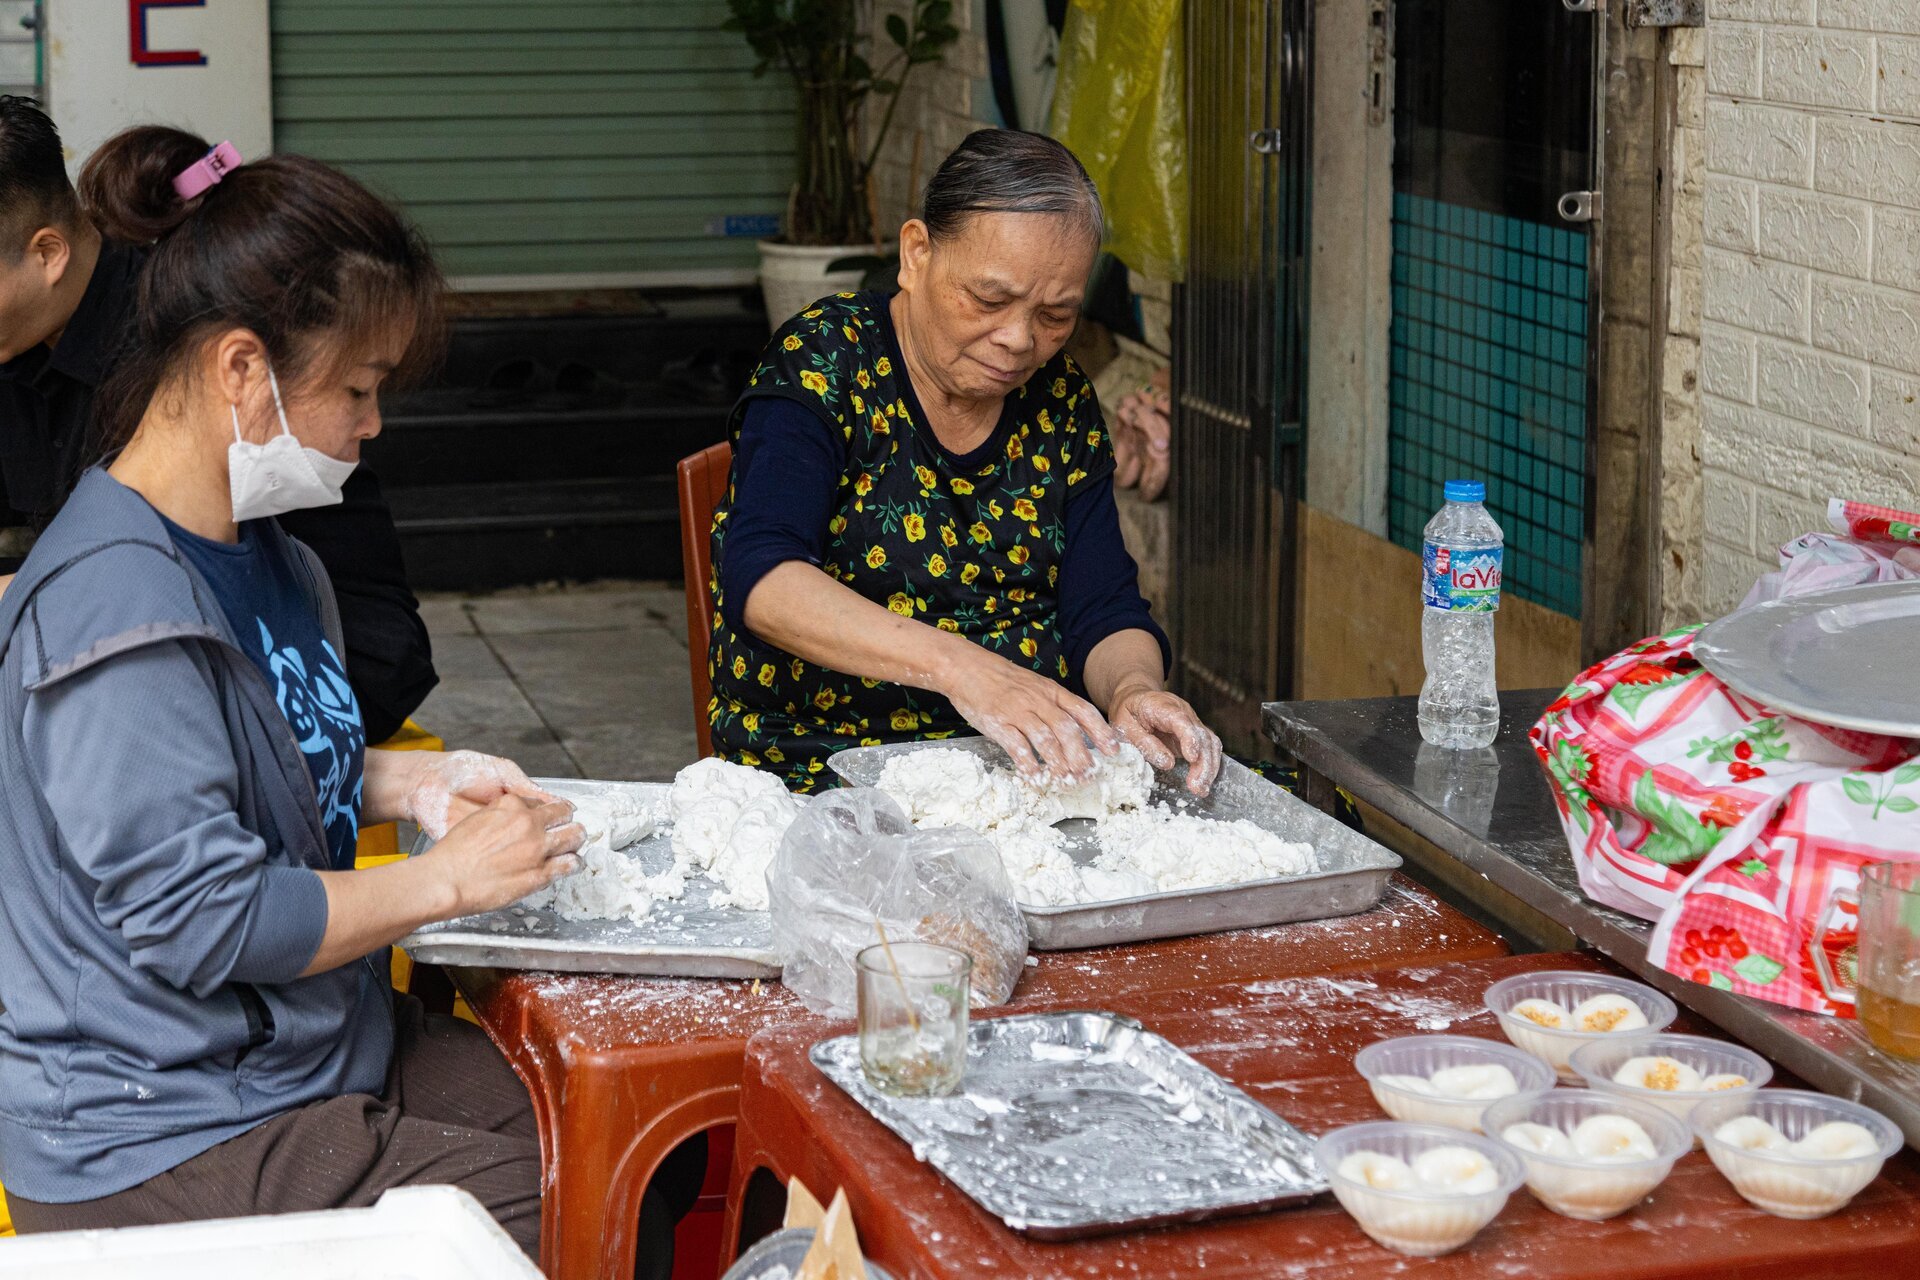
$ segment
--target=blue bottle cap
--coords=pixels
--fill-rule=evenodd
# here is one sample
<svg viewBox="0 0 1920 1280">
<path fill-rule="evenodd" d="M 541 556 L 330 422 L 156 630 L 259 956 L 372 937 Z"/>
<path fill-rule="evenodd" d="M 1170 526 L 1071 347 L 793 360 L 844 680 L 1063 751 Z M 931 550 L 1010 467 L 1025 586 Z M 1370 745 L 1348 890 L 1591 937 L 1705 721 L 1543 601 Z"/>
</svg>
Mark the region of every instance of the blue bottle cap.
<svg viewBox="0 0 1920 1280">
<path fill-rule="evenodd" d="M 1449 502 L 1474 503 L 1484 502 L 1485 496 L 1485 486 L 1483 482 L 1464 480 L 1452 480 L 1445 482 L 1444 491 L 1445 500 Z"/>
</svg>

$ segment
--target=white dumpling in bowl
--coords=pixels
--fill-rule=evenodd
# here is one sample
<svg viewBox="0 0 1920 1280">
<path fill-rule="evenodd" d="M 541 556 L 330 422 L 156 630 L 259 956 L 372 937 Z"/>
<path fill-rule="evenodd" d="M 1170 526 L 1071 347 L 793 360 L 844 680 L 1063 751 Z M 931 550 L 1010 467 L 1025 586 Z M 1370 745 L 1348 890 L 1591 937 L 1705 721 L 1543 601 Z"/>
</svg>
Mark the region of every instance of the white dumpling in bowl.
<svg viewBox="0 0 1920 1280">
<path fill-rule="evenodd" d="M 1584 1032 L 1621 1032 L 1642 1029 L 1649 1025 L 1646 1015 L 1637 1003 L 1618 994 L 1602 993 L 1582 1001 L 1569 1013 L 1572 1029 Z"/>
<path fill-rule="evenodd" d="M 1428 1078 L 1412 1075 L 1386 1074 L 1374 1078 L 1378 1084 L 1421 1096 L 1435 1096 L 1436 1090 Z"/>
<path fill-rule="evenodd" d="M 1779 1151 L 1789 1146 L 1789 1142 L 1775 1126 L 1758 1116 L 1744 1115 L 1726 1121 L 1714 1131 L 1714 1138 L 1723 1144 L 1744 1150 L 1763 1151 Z"/>
<path fill-rule="evenodd" d="M 1861 1125 L 1848 1121 L 1832 1121 L 1820 1125 L 1790 1146 L 1794 1154 L 1808 1159 L 1831 1160 L 1859 1159 L 1879 1153 L 1879 1143 L 1872 1133 Z"/>
<path fill-rule="evenodd" d="M 1571 1015 L 1567 1009 L 1552 1000 L 1537 998 L 1529 998 L 1517 1002 L 1507 1011 L 1510 1017 L 1521 1019 L 1543 1028 L 1555 1030 L 1570 1029 L 1573 1025 Z"/>
<path fill-rule="evenodd" d="M 1366 1187 L 1383 1190 L 1398 1190 L 1412 1186 L 1415 1176 L 1407 1163 L 1394 1156 L 1370 1151 L 1359 1151 L 1346 1156 L 1337 1167 L 1338 1176 Z"/>
<path fill-rule="evenodd" d="M 1615 1083 L 1648 1090 L 1670 1092 L 1697 1092 L 1702 1088 L 1703 1078 L 1696 1069 L 1671 1057 L 1663 1056 L 1642 1056 L 1629 1059 L 1616 1070 L 1612 1078 Z"/>
<path fill-rule="evenodd" d="M 1629 1162 L 1653 1159 L 1657 1154 L 1656 1145 L 1641 1125 L 1629 1117 L 1611 1114 L 1596 1114 L 1582 1121 L 1569 1137 L 1578 1156 L 1600 1162 Z"/>
<path fill-rule="evenodd" d="M 1512 1145 L 1535 1154 L 1563 1158 L 1572 1158 L 1576 1153 L 1569 1136 L 1554 1127 L 1528 1122 L 1509 1125 L 1501 1134 L 1502 1139 Z"/>
<path fill-rule="evenodd" d="M 1499 1174 L 1492 1162 L 1479 1152 L 1463 1146 L 1448 1145 L 1429 1149 L 1415 1158 L 1411 1166 L 1414 1178 L 1424 1189 L 1445 1194 L 1467 1196 L 1487 1194 L 1500 1186 Z"/>
<path fill-rule="evenodd" d="M 1518 1084 L 1512 1073 L 1506 1066 L 1496 1063 L 1485 1063 L 1448 1067 L 1435 1072 L 1428 1080 L 1433 1092 L 1444 1097 L 1473 1101 L 1492 1100 L 1510 1096 L 1518 1092 Z"/>
</svg>

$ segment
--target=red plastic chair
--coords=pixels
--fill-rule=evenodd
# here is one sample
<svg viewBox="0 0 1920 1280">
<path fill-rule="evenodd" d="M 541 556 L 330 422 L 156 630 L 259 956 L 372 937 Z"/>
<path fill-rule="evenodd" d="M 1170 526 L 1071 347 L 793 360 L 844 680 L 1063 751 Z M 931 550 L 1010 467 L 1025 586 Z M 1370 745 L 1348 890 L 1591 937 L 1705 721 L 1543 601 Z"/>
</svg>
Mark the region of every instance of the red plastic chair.
<svg viewBox="0 0 1920 1280">
<path fill-rule="evenodd" d="M 712 568 L 710 536 L 714 511 L 727 492 L 732 455 L 730 443 L 722 442 L 682 459 L 677 465 L 678 492 L 687 620 L 691 690 L 699 755 L 712 754 L 708 708 L 711 694 L 708 664 L 709 641 L 714 617 L 709 582 Z"/>
</svg>

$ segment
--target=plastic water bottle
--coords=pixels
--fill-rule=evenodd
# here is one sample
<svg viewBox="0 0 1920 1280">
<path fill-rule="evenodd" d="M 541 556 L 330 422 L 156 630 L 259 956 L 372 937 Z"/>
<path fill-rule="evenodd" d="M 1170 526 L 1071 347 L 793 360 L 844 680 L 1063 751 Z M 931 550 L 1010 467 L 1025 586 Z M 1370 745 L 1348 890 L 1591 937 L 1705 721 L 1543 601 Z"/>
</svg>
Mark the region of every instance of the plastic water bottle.
<svg viewBox="0 0 1920 1280">
<path fill-rule="evenodd" d="M 1500 722 L 1495 669 L 1494 613 L 1499 606 L 1503 556 L 1503 533 L 1484 506 L 1485 488 L 1482 482 L 1455 480 L 1445 483 L 1446 504 L 1425 527 L 1423 554 L 1423 651 L 1427 677 L 1419 698 L 1418 721 L 1425 742 L 1452 749 L 1483 749 L 1495 740 Z"/>
</svg>

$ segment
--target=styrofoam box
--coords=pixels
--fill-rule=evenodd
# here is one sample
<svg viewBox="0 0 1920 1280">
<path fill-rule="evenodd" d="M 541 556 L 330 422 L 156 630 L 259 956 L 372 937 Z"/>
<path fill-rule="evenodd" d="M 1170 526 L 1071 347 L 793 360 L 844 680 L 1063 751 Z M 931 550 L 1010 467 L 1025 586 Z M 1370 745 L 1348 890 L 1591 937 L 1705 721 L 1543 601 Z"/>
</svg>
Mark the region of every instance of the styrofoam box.
<svg viewBox="0 0 1920 1280">
<path fill-rule="evenodd" d="M 463 1280 L 540 1280 L 541 1273 L 474 1198 L 453 1186 L 424 1186 L 390 1190 L 373 1207 L 106 1230 L 53 1233 L 0 1242 L 0 1280 L 205 1280 L 207 1276 L 259 1274 L 278 1280 Z M 220 1270 L 245 1265 L 255 1271 Z"/>
</svg>

